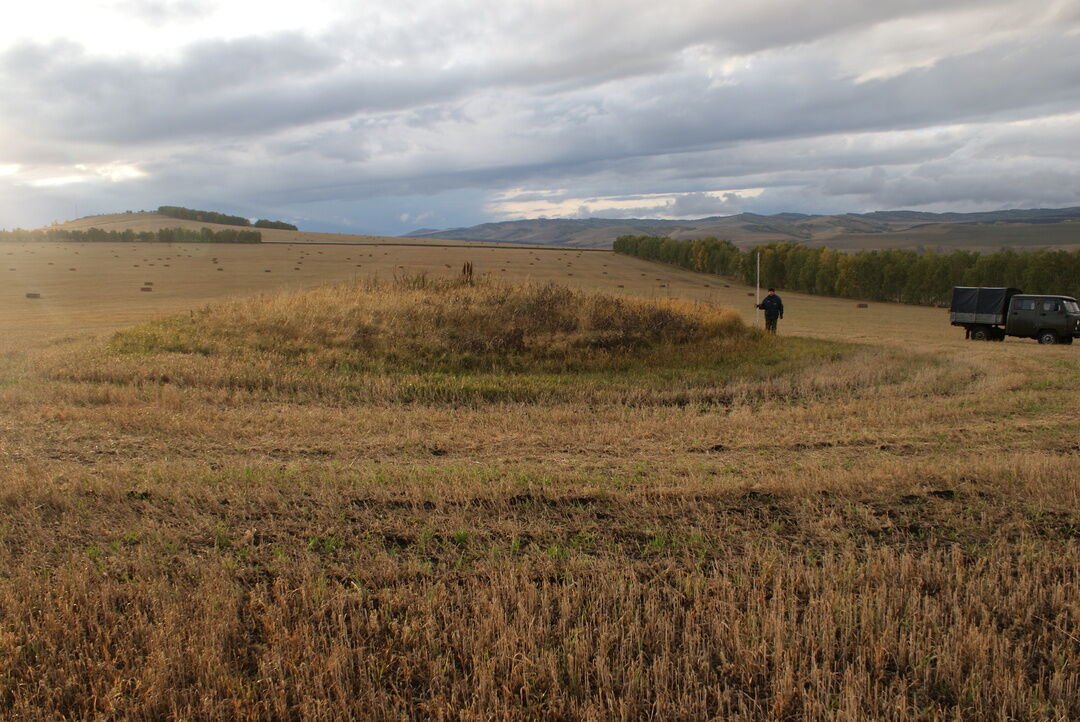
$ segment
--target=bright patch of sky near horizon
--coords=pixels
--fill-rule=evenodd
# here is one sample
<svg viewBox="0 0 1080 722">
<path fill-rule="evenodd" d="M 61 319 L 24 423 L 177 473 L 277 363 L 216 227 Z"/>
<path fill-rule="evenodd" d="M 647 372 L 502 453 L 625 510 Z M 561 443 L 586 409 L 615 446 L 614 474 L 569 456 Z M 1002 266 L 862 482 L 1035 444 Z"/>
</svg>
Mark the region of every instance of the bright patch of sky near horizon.
<svg viewBox="0 0 1080 722">
<path fill-rule="evenodd" d="M 1008 1 L 854 0 L 774 0 L 732 5 L 693 0 L 660 4 L 638 0 L 546 0 L 521 4 L 492 0 L 308 1 L 302 4 L 199 0 L 44 0 L 10 9 L 0 30 L 0 227 L 31 227 L 74 216 L 176 204 L 290 220 L 312 229 L 398 234 L 415 226 L 446 227 L 522 217 L 697 217 L 742 212 L 833 212 L 904 208 L 948 211 L 1080 204 L 1080 0 L 1053 0 L 1033 6 Z"/>
</svg>

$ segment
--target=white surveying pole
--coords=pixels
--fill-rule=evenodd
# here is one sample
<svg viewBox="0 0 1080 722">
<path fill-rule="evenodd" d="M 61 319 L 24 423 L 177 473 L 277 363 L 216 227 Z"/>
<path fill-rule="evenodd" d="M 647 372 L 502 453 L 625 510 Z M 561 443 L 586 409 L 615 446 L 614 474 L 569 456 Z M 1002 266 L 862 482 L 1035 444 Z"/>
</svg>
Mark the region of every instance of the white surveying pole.
<svg viewBox="0 0 1080 722">
<path fill-rule="evenodd" d="M 760 320 L 760 316 L 758 306 L 761 302 L 760 295 L 760 252 L 756 252 L 756 279 L 755 302 L 755 325 Z"/>
</svg>

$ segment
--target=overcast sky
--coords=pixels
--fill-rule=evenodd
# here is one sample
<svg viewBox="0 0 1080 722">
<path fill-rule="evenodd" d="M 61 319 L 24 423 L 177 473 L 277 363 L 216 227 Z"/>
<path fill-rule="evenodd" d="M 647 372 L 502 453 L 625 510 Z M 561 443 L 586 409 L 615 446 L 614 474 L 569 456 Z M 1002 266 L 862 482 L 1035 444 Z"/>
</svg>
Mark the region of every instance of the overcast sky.
<svg viewBox="0 0 1080 722">
<path fill-rule="evenodd" d="M 292 3 L 198 0 L 36 0 L 6 8 L 0 30 L 0 228 L 32 227 L 84 215 L 173 204 L 297 222 L 302 228 L 387 234 L 538 216 L 695 218 L 741 212 L 858 212 L 882 209 L 967 210 L 1080 205 L 1080 0 L 816 0 L 761 0 L 739 3 L 686 0 L 308 0 Z"/>
</svg>

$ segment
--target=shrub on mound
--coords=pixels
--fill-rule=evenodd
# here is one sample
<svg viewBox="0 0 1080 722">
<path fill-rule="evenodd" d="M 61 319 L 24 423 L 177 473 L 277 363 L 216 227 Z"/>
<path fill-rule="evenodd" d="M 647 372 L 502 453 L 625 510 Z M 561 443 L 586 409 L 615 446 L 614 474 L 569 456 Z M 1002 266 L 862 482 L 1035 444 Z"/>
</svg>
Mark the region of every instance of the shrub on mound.
<svg viewBox="0 0 1080 722">
<path fill-rule="evenodd" d="M 383 283 L 348 284 L 274 297 L 257 297 L 226 303 L 116 334 L 110 348 L 122 354 L 178 353 L 211 356 L 271 355 L 317 366 L 364 370 L 571 370 L 639 362 L 676 351 L 679 357 L 713 353 L 720 346 L 740 345 L 758 337 L 732 310 L 677 300 L 639 300 L 548 284 L 514 285 L 441 281 L 419 276 Z"/>
</svg>

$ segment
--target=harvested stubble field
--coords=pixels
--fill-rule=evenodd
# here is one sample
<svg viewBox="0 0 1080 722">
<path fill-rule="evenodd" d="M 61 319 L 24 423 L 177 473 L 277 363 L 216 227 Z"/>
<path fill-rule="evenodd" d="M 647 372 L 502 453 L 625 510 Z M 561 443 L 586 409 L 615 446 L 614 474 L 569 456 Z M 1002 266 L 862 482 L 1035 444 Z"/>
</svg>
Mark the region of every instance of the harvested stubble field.
<svg viewBox="0 0 1080 722">
<path fill-rule="evenodd" d="M 154 306 L 114 317 L 110 299 L 91 309 L 92 291 L 58 281 L 51 298 L 76 298 L 51 329 L 27 331 L 4 356 L 0 387 L 0 705 L 11 718 L 40 719 L 520 719 L 1072 719 L 1080 717 L 1080 395 L 1080 359 L 1071 348 L 963 343 L 940 311 L 789 296 L 782 338 L 764 338 L 715 302 L 748 311 L 745 287 L 606 254 L 395 248 L 351 282 L 305 290 L 317 280 L 341 281 L 347 248 L 334 248 L 321 276 L 289 281 L 287 293 L 251 298 L 251 290 L 274 288 L 261 255 L 228 290 L 194 274 L 185 292 L 158 302 L 182 272 L 155 277 Z M 449 281 L 464 258 L 496 278 L 471 287 Z M 569 285 L 643 296 L 644 302 L 546 284 L 561 277 Z M 207 247 L 220 261 L 248 250 Z M 131 318 L 183 312 L 130 327 Z M 84 334 L 128 324 L 116 334 Z M 532 280 L 510 288 L 501 278 Z"/>
</svg>

